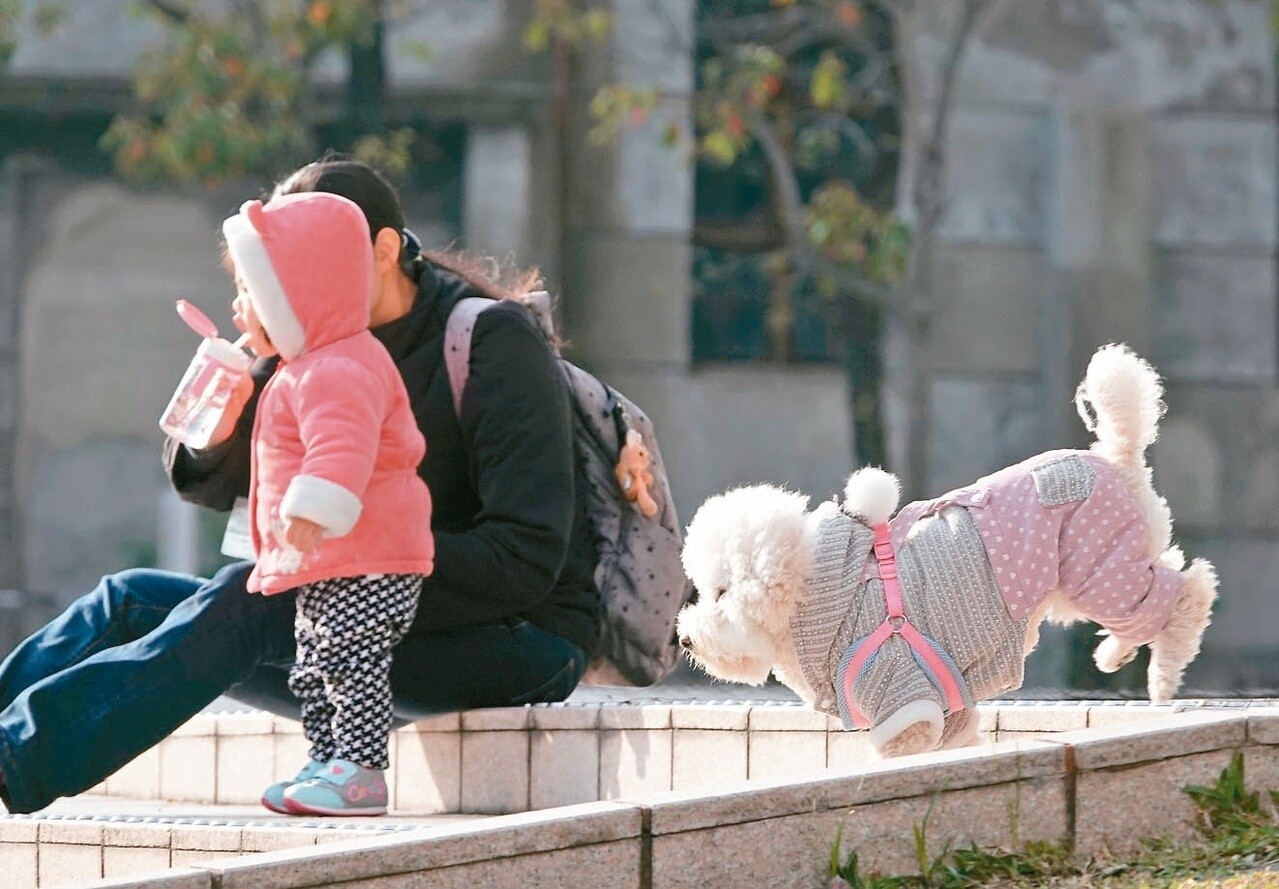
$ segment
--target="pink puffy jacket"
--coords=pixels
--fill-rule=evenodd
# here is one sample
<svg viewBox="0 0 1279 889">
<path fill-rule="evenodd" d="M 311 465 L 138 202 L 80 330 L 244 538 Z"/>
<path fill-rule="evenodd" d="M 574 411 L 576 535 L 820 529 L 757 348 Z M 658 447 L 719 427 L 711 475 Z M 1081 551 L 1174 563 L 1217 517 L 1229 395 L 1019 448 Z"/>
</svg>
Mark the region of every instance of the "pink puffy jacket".
<svg viewBox="0 0 1279 889">
<path fill-rule="evenodd" d="M 257 562 L 247 584 L 251 591 L 273 594 L 324 579 L 380 573 L 431 573 L 433 560 L 429 494 L 417 471 L 426 446 L 412 413 L 401 376 L 384 347 L 367 331 L 373 282 L 373 260 L 366 219 L 354 202 L 325 192 L 282 196 L 265 205 L 251 200 L 223 224 L 228 251 L 249 297 L 282 360 L 262 393 L 254 427 L 251 466 L 250 521 Z M 309 553 L 299 554 L 283 541 L 282 517 L 308 518 L 326 529 L 321 543 Z"/>
</svg>

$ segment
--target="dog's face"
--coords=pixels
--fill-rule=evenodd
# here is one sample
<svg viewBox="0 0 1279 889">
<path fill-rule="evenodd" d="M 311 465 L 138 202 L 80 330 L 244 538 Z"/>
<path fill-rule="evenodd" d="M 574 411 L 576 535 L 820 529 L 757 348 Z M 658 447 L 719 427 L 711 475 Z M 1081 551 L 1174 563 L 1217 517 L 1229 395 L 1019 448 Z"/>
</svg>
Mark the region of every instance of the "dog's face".
<svg viewBox="0 0 1279 889">
<path fill-rule="evenodd" d="M 733 490 L 705 501 L 690 523 L 683 552 L 683 565 L 698 592 L 698 600 L 681 611 L 676 626 L 682 644 L 693 660 L 712 675 L 726 680 L 755 684 L 763 684 L 777 659 L 773 656 L 779 640 L 788 639 L 790 615 L 803 590 L 811 564 L 812 545 L 807 532 L 806 496 L 763 485 Z"/>
</svg>

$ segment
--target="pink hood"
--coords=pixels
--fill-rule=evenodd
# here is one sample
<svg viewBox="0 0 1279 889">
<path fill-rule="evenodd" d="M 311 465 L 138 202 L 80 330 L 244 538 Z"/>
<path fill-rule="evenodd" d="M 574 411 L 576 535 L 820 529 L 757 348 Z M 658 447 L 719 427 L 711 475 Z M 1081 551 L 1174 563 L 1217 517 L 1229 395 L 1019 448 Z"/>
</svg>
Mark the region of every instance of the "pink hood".
<svg viewBox="0 0 1279 889">
<path fill-rule="evenodd" d="M 341 196 L 320 192 L 283 195 L 265 204 L 255 199 L 243 204 L 239 213 L 222 223 L 228 251 L 271 341 L 286 360 L 361 332 L 368 327 L 374 271 L 372 249 L 365 216 L 355 203 Z"/>
<path fill-rule="evenodd" d="M 228 250 L 258 316 L 283 360 L 262 391 L 255 418 L 251 459 L 250 528 L 257 560 L 247 588 L 269 594 L 332 578 L 371 574 L 430 574 L 433 564 L 429 493 L 417 470 L 426 448 L 398 370 L 385 348 L 367 329 L 374 281 L 371 243 L 364 215 L 352 201 L 324 192 L 279 197 L 266 204 L 251 200 L 223 224 Z M 318 546 L 302 554 L 286 544 L 283 527 L 290 519 L 304 519 L 320 525 L 325 533 Z"/>
</svg>

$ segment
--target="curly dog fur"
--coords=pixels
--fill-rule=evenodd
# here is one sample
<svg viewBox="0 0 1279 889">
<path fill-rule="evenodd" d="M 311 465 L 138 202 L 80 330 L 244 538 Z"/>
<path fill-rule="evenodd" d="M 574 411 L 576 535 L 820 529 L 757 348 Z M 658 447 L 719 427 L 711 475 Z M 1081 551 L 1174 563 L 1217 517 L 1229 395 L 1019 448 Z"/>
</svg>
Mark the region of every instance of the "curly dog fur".
<svg viewBox="0 0 1279 889">
<path fill-rule="evenodd" d="M 732 681 L 761 685 L 772 673 L 811 706 L 816 695 L 798 662 L 790 619 L 808 591 L 822 509 L 808 511 L 809 497 L 765 484 L 735 489 L 706 500 L 689 525 L 683 556 L 685 570 L 699 592 L 698 600 L 681 611 L 676 628 L 690 658 L 713 676 Z M 1217 592 L 1217 575 L 1211 563 L 1198 558 L 1186 569 L 1181 550 L 1172 544 L 1172 517 L 1167 503 L 1154 488 L 1145 452 L 1157 437 L 1163 390 L 1155 370 L 1123 345 L 1109 345 L 1094 353 L 1076 396 L 1077 410 L 1095 439 L 1089 450 L 1116 470 L 1144 521 L 1146 550 L 1150 563 L 1180 572 L 1182 583 L 1165 624 L 1149 645 L 1148 693 L 1154 703 L 1168 702 L 1179 687 L 1184 670 L 1197 654 Z M 902 713 L 876 746 L 886 756 L 972 742 L 977 732 L 972 712 L 950 713 L 944 727 L 912 713 Z M 844 511 L 872 525 L 886 521 L 895 513 L 900 493 L 895 477 L 871 467 L 855 473 L 846 485 Z M 1050 593 L 1027 619 L 1022 656 L 1032 652 L 1044 619 L 1063 624 L 1086 618 L 1069 597 L 1058 591 Z M 1111 673 L 1133 659 L 1137 649 L 1107 634 L 1093 654 L 1098 669 Z"/>
</svg>

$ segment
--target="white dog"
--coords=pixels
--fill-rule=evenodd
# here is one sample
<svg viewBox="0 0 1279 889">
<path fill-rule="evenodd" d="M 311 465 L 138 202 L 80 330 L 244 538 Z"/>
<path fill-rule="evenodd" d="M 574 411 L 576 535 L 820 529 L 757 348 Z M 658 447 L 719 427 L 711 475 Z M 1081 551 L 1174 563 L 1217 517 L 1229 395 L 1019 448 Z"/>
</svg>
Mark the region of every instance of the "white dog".
<svg viewBox="0 0 1279 889">
<path fill-rule="evenodd" d="M 846 728 L 869 728 L 872 745 L 884 756 L 971 744 L 978 734 L 974 703 L 1021 686 L 1024 658 L 1036 645 L 1041 621 L 1094 620 L 1107 634 L 1095 652 L 1096 666 L 1108 673 L 1129 662 L 1143 643 L 1151 647 L 1148 688 L 1152 702 L 1167 702 L 1178 688 L 1184 668 L 1197 654 L 1217 592 L 1213 565 L 1198 559 L 1183 571 L 1184 557 L 1171 542 L 1171 511 L 1154 489 L 1143 452 L 1155 440 L 1163 390 L 1155 370 L 1124 346 L 1110 345 L 1094 354 L 1076 396 L 1077 409 L 1096 440 L 1089 451 L 1056 451 L 1040 455 L 936 499 L 907 505 L 891 519 L 899 498 L 898 480 L 880 469 L 863 469 L 848 479 L 842 508 L 831 501 L 808 513 L 808 497 L 766 485 L 741 488 L 708 499 L 688 527 L 682 562 L 700 597 L 680 613 L 677 627 L 683 647 L 706 671 L 723 679 L 760 685 L 772 673 L 811 706 L 842 718 Z"/>
</svg>

